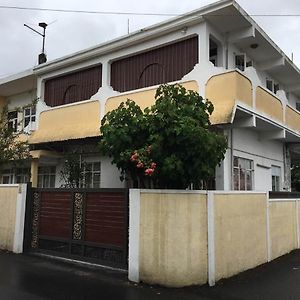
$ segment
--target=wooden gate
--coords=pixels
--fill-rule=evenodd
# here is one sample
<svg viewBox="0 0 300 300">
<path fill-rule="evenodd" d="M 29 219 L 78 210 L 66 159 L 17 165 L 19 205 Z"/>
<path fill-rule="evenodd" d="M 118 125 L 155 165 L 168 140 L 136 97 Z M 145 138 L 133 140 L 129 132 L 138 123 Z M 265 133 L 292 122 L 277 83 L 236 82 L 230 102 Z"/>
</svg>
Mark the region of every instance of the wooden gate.
<svg viewBox="0 0 300 300">
<path fill-rule="evenodd" d="M 127 267 L 128 231 L 128 189 L 44 189 L 32 188 L 28 197 L 27 196 L 25 235 L 24 248 L 29 251 L 40 252 L 80 260 L 89 261 L 105 265 L 126 269 Z"/>
</svg>

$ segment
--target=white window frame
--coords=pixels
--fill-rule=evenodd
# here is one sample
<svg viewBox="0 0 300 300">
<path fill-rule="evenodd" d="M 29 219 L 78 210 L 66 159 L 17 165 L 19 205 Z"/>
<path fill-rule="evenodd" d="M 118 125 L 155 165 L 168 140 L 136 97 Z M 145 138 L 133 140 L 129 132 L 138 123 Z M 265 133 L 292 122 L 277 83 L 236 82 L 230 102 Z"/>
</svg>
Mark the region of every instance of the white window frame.
<svg viewBox="0 0 300 300">
<path fill-rule="evenodd" d="M 99 161 L 92 161 L 88 162 L 85 162 L 84 165 L 83 178 L 82 187 L 89 188 L 100 188 L 101 186 L 101 162 Z M 95 181 L 95 177 L 98 176 L 99 176 L 99 181 Z M 89 180 L 88 178 L 89 174 L 91 179 Z M 98 164 L 99 168 L 97 166 Z"/>
<path fill-rule="evenodd" d="M 266 80 L 266 87 L 267 89 L 275 94 L 276 94 L 279 89 L 280 91 L 280 84 L 272 79 L 267 77 Z M 271 85 L 271 87 L 268 87 L 268 81 Z"/>
<path fill-rule="evenodd" d="M 36 107 L 37 106 L 34 105 L 30 106 L 24 107 L 23 112 L 23 128 L 25 128 L 29 126 L 30 131 L 31 130 L 36 120 Z M 27 126 L 26 123 L 27 119 L 28 121 Z M 26 115 L 27 112 L 29 112 L 30 113 Z"/>
<path fill-rule="evenodd" d="M 280 191 L 281 189 L 281 167 L 279 166 L 272 165 L 271 168 L 271 177 L 272 191 Z M 273 182 L 273 178 L 274 180 L 276 182 Z"/>
<path fill-rule="evenodd" d="M 8 126 L 13 129 L 13 132 L 18 132 L 18 123 L 19 125 L 18 118 L 18 110 L 10 110 L 12 111 L 8 111 Z M 16 113 L 16 117 L 10 118 L 10 115 L 14 113 Z"/>
<path fill-rule="evenodd" d="M 42 166 L 38 167 L 38 187 L 41 188 L 53 188 L 55 187 L 56 175 L 56 166 L 50 165 L 48 166 Z M 54 177 L 54 181 L 50 179 Z M 51 184 L 52 181 L 55 184 Z"/>
<path fill-rule="evenodd" d="M 233 189 L 236 190 L 246 190 L 244 191 L 250 190 L 254 190 L 254 164 L 253 160 L 240 157 L 236 156 L 234 156 L 233 163 Z M 250 172 L 250 188 L 248 188 L 248 178 L 247 174 L 249 174 Z M 241 175 L 243 174 L 244 172 L 244 185 L 242 185 Z M 250 166 L 249 168 L 245 167 L 248 163 Z M 237 160 L 238 164 L 236 166 L 235 163 Z M 237 176 L 237 182 L 235 181 L 236 179 L 236 174 Z"/>
</svg>

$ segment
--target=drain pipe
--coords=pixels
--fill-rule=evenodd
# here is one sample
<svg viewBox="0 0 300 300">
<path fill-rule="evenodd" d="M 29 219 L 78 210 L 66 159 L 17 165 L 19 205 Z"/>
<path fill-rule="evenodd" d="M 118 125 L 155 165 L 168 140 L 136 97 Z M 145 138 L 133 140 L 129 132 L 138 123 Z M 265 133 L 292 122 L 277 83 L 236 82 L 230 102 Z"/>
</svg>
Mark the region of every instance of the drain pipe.
<svg viewBox="0 0 300 300">
<path fill-rule="evenodd" d="M 233 128 L 231 128 L 230 131 L 230 146 L 231 150 L 230 152 L 231 156 L 230 159 L 230 163 L 231 171 L 230 169 L 231 179 L 231 190 L 234 190 L 233 175 Z"/>
</svg>

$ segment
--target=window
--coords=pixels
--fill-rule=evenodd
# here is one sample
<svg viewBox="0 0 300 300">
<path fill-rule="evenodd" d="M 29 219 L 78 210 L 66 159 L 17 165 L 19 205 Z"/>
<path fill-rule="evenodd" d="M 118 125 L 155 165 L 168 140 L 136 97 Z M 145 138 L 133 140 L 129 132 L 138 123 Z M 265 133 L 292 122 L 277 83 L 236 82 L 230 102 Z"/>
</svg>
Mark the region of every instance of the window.
<svg viewBox="0 0 300 300">
<path fill-rule="evenodd" d="M 279 84 L 274 82 L 272 79 L 266 78 L 266 88 L 271 91 L 272 91 L 275 95 L 280 88 L 280 85 Z"/>
<path fill-rule="evenodd" d="M 218 46 L 216 42 L 210 38 L 209 41 L 209 61 L 215 66 L 219 65 L 218 64 Z"/>
<path fill-rule="evenodd" d="M 85 163 L 84 170 L 83 183 L 83 187 L 90 188 L 100 188 L 101 168 L 101 163 L 99 162 L 92 162 L 88 163 Z"/>
<path fill-rule="evenodd" d="M 253 165 L 253 161 L 251 160 L 238 157 L 234 157 L 234 163 L 233 170 L 234 172 L 233 176 L 234 190 L 252 190 L 253 188 L 253 176 L 254 172 Z"/>
<path fill-rule="evenodd" d="M 271 166 L 272 185 L 272 191 L 280 191 L 281 172 L 281 168 L 277 166 Z"/>
<path fill-rule="evenodd" d="M 3 169 L 2 176 L 2 184 L 13 184 L 14 180 L 14 175 L 12 169 L 5 169 L 4 171 Z"/>
<path fill-rule="evenodd" d="M 54 166 L 44 166 L 38 168 L 38 187 L 45 188 L 51 188 L 55 187 L 55 181 L 56 167 Z"/>
<path fill-rule="evenodd" d="M 36 107 L 34 106 L 30 106 L 32 107 L 28 107 L 24 108 L 23 113 L 24 128 L 28 126 L 28 125 L 34 123 L 36 119 Z"/>
<path fill-rule="evenodd" d="M 245 70 L 245 54 L 236 54 L 235 57 L 235 67 L 240 70 L 243 71 Z"/>
<path fill-rule="evenodd" d="M 15 171 L 15 183 L 26 183 L 30 181 L 30 168 L 17 168 Z"/>
<path fill-rule="evenodd" d="M 8 126 L 13 132 L 17 132 L 18 126 L 18 111 L 14 110 L 16 111 L 12 111 L 8 112 Z"/>
</svg>

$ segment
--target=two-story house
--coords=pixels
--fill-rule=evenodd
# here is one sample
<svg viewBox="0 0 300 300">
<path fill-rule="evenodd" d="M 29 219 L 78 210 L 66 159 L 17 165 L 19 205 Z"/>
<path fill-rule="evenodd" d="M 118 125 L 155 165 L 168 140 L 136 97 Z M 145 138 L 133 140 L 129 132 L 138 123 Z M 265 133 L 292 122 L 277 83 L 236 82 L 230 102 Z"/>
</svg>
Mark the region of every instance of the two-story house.
<svg viewBox="0 0 300 300">
<path fill-rule="evenodd" d="M 98 146 L 100 131 L 100 123 L 103 116 L 128 98 L 133 100 L 143 108 L 154 103 L 154 93 L 160 83 L 180 83 L 212 101 L 215 109 L 210 122 L 228 137 L 228 149 L 224 161 L 216 170 L 216 189 L 225 190 L 290 190 L 290 168 L 291 160 L 297 157 L 299 151 L 300 129 L 300 71 L 283 52 L 239 5 L 234 0 L 223 0 L 213 4 L 100 45 L 39 65 L 31 71 L 0 82 L 0 95 L 8 101 L 11 109 L 19 104 L 36 97 L 38 101 L 36 107 L 24 112 L 22 116 L 11 113 L 10 117 L 23 118 L 25 128 L 28 121 L 33 131 L 29 139 L 32 150 L 31 179 L 33 186 L 48 187 L 60 187 L 63 183 L 59 174 L 67 154 L 76 150 L 86 163 L 85 175 L 89 177 L 89 187 L 123 187 L 125 183 L 120 181 L 118 171 L 110 162 L 109 158 L 100 156 Z M 8 182 L 7 177 L 3 174 L 2 182 Z"/>
</svg>

